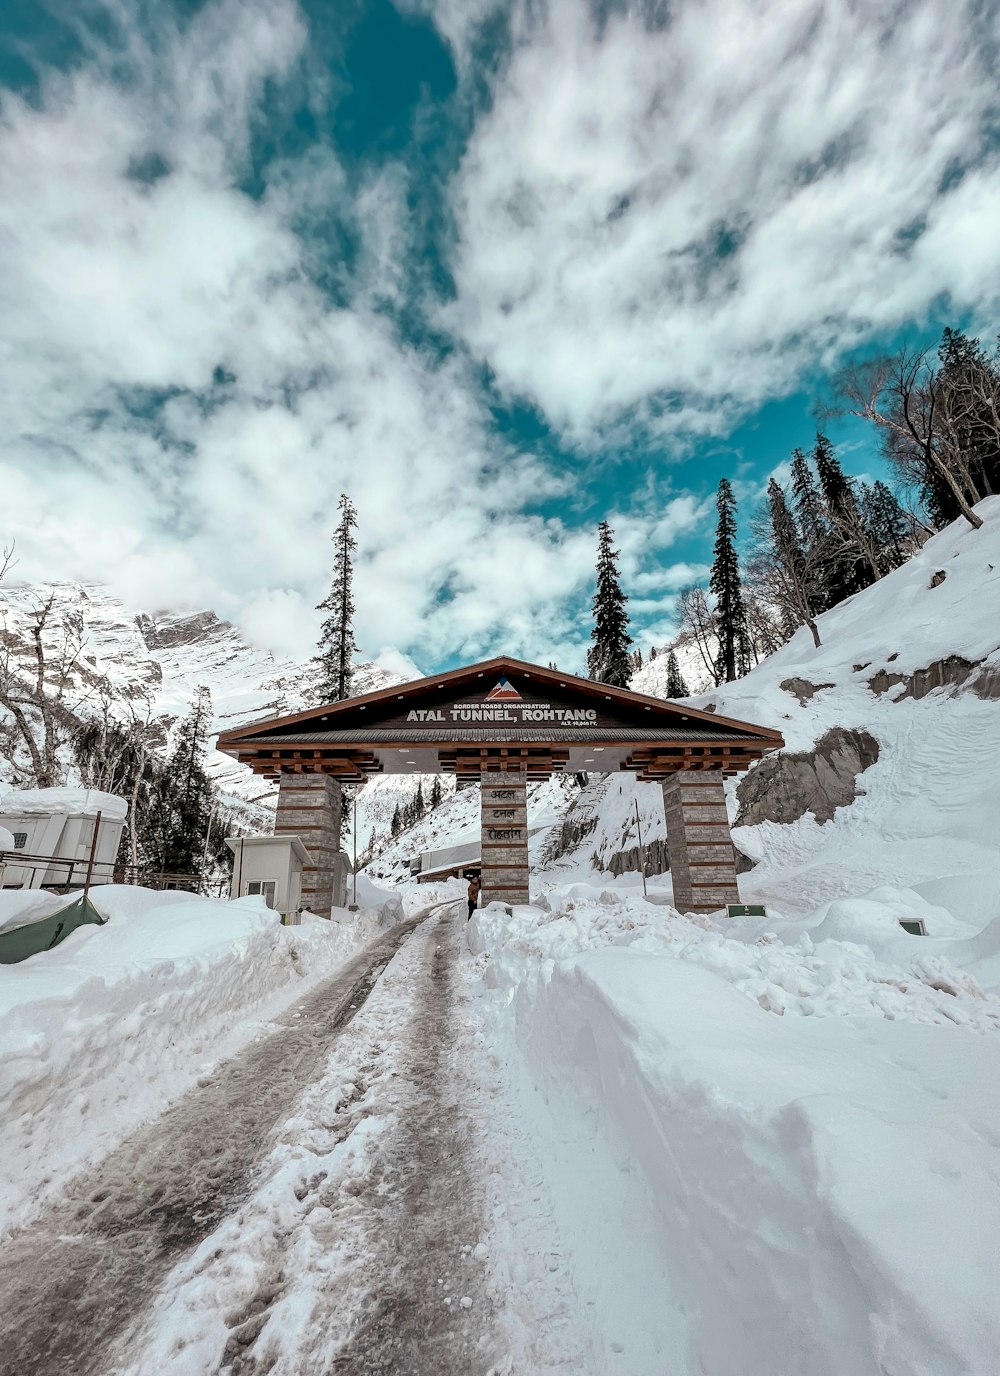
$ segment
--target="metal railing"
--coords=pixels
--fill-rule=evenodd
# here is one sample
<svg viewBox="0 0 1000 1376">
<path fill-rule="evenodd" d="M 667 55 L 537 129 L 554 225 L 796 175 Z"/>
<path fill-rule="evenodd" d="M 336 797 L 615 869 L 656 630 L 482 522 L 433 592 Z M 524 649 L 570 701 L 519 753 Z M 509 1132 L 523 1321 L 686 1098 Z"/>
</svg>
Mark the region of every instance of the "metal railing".
<svg viewBox="0 0 1000 1376">
<path fill-rule="evenodd" d="M 39 871 L 61 871 L 60 877 L 44 886 L 51 890 L 69 890 L 110 883 L 132 885 L 159 890 L 179 890 L 211 896 L 223 896 L 229 889 L 229 878 L 207 879 L 195 874 L 157 872 L 141 865 L 121 864 L 98 860 L 52 856 L 42 856 L 16 850 L 0 852 L 0 871 L 25 870 L 35 874 Z"/>
</svg>

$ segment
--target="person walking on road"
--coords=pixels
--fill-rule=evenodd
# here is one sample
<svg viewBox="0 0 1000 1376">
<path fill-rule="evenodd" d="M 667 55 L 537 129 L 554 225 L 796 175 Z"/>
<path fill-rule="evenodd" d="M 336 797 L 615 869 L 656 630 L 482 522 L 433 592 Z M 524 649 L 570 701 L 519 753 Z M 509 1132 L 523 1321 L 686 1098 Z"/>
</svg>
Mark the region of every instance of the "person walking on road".
<svg viewBox="0 0 1000 1376">
<path fill-rule="evenodd" d="M 474 874 L 470 880 L 467 891 L 468 897 L 468 919 L 470 919 L 477 906 L 480 889 L 479 879 Z"/>
</svg>

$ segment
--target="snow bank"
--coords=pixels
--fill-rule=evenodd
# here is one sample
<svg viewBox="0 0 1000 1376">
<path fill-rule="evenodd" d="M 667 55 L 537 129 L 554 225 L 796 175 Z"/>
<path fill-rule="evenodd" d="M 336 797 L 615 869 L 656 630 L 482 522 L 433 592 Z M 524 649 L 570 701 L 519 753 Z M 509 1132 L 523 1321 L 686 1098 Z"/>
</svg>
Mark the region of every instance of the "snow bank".
<svg viewBox="0 0 1000 1376">
<path fill-rule="evenodd" d="M 399 897 L 395 892 L 379 887 L 364 872 L 359 872 L 355 880 L 353 876 L 348 876 L 348 892 L 353 894 L 353 887 L 356 882 L 357 903 L 361 909 L 381 908 L 391 919 L 389 926 L 403 919 L 403 906 Z M 338 914 L 346 911 L 346 916 L 348 920 L 355 915 L 345 910 L 337 910 Z"/>
<path fill-rule="evenodd" d="M 490 906 L 470 923 L 470 942 L 493 989 L 493 1041 L 523 1067 L 525 1103 L 564 1209 L 560 1221 L 580 1276 L 595 1287 L 589 1301 L 598 1339 L 617 1334 L 605 1367 L 639 1376 L 662 1372 L 665 1351 L 684 1352 L 678 1371 L 726 1376 L 870 1376 L 875 1370 L 924 1376 L 985 1376 L 993 1371 L 1000 1329 L 990 1276 L 1000 1244 L 1000 1088 L 995 1075 L 1000 998 L 984 991 L 977 976 L 1000 952 L 1000 923 L 977 935 L 912 892 L 884 890 L 855 901 L 825 905 L 800 922 L 782 921 L 780 934 L 754 925 L 685 917 L 623 889 L 572 885 L 548 894 L 548 908 Z M 913 938 L 898 928 L 898 915 L 920 914 L 939 935 Z"/>
<path fill-rule="evenodd" d="M 469 945 L 474 954 L 486 954 L 484 976 L 487 986 L 512 994 L 522 983 L 548 979 L 556 963 L 593 948 L 614 945 L 652 954 L 666 954 L 713 972 L 768 1012 L 816 1017 L 858 1016 L 962 1026 L 983 1032 L 1000 1029 L 1000 997 L 987 994 L 978 979 L 976 950 L 991 960 L 992 947 L 973 945 L 973 930 L 939 910 L 939 939 L 909 935 L 899 925 L 900 919 L 923 918 L 933 933 L 932 909 L 914 893 L 878 890 L 864 898 L 825 905 L 801 921 L 773 919 L 745 921 L 686 916 L 623 885 L 605 888 L 577 882 L 551 891 L 544 908 L 492 905 L 477 912 L 469 925 Z M 994 926 L 1000 947 L 1000 922 Z"/>
<path fill-rule="evenodd" d="M 284 928 L 259 897 L 227 902 L 124 886 L 101 886 L 90 897 L 108 921 L 104 927 L 82 926 L 58 947 L 14 966 L 0 966 L 0 1150 L 6 1166 L 0 1189 L 0 1228 L 26 1218 L 69 1172 L 104 1154 L 134 1127 L 156 1115 L 218 1060 L 233 1053 L 289 1002 L 344 963 L 399 914 L 398 903 L 344 916 L 345 921 Z M 38 914 L 27 903 L 49 911 L 66 900 L 53 895 L 8 893 L 0 896 L 0 917 L 16 907 L 20 921 Z"/>
<path fill-rule="evenodd" d="M 93 817 L 100 811 L 105 819 L 123 822 L 127 815 L 127 801 L 117 796 L 97 790 L 80 788 L 17 789 L 0 782 L 0 813 L 13 816 L 36 814 L 82 816 Z"/>
</svg>

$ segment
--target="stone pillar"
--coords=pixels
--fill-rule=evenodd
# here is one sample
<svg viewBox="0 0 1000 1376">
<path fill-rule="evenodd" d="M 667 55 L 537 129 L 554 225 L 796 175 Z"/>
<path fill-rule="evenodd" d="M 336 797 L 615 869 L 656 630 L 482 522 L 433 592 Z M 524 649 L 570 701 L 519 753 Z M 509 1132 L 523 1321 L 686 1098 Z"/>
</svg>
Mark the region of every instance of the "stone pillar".
<svg viewBox="0 0 1000 1376">
<path fill-rule="evenodd" d="M 340 849 L 341 787 L 336 778 L 323 774 L 282 773 L 280 781 L 275 826 L 275 835 L 290 834 L 298 835 L 309 854 L 309 863 L 303 867 L 301 900 L 303 907 L 320 916 L 329 917 L 332 909 L 336 857 Z"/>
<path fill-rule="evenodd" d="M 710 912 L 739 901 L 734 850 L 731 839 L 721 771 L 681 771 L 662 781 L 668 852 L 675 907 L 682 912 Z"/>
<path fill-rule="evenodd" d="M 483 772 L 481 781 L 482 905 L 497 901 L 513 904 L 528 904 L 529 896 L 526 797 L 527 777 L 525 773 Z"/>
</svg>

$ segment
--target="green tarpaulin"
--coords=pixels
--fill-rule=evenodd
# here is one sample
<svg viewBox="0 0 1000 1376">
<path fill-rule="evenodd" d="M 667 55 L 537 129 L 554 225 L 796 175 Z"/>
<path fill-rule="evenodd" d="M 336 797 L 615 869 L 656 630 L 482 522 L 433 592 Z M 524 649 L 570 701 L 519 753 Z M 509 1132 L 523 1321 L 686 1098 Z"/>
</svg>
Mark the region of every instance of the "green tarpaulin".
<svg viewBox="0 0 1000 1376">
<path fill-rule="evenodd" d="M 0 963 L 13 964 L 60 944 L 73 930 L 87 923 L 103 925 L 105 920 L 88 898 L 81 895 L 66 906 L 37 921 L 15 928 L 0 932 Z"/>
</svg>

